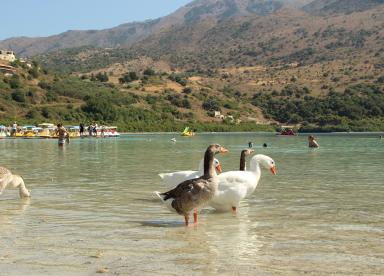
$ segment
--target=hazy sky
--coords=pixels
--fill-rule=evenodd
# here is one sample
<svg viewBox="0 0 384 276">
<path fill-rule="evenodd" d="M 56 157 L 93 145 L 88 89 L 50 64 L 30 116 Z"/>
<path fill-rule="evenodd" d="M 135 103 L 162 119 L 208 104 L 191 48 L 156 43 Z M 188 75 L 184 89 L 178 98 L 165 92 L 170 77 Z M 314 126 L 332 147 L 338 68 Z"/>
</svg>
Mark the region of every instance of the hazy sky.
<svg viewBox="0 0 384 276">
<path fill-rule="evenodd" d="M 193 0 L 4 0 L 0 0 L 1 19 L 0 34 L 0 40 L 11 37 L 20 36 L 46 36 L 60 33 L 69 30 L 103 29 L 134 21 L 142 21 L 148 19 L 154 19 L 168 14 L 174 11 L 178 8 L 192 1 Z"/>
</svg>

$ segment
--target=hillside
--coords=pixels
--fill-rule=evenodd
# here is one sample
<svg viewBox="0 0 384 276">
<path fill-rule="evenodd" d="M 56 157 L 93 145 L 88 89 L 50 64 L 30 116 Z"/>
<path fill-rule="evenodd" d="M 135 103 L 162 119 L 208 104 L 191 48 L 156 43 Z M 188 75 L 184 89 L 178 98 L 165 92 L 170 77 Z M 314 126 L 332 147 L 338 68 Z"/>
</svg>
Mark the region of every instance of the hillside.
<svg viewBox="0 0 384 276">
<path fill-rule="evenodd" d="M 60 122 L 71 124 L 98 122 L 100 124 L 117 124 L 121 130 L 134 131 L 179 131 L 186 125 L 201 130 L 221 131 L 226 130 L 239 130 L 274 129 L 264 125 L 273 121 L 264 119 L 260 109 L 246 101 L 237 102 L 233 95 L 234 91 L 230 92 L 226 90 L 214 90 L 200 83 L 199 78 L 195 78 L 182 74 L 169 74 L 151 69 L 133 71 L 122 78 L 116 77 L 112 74 L 98 73 L 79 76 L 73 76 L 53 74 L 36 63 L 28 67 L 26 63 L 16 62 L 10 63 L 16 69 L 13 74 L 0 72 L 0 121 L 4 124 L 9 124 L 16 119 L 20 123 L 37 123 L 45 121 Z M 229 118 L 225 120 L 213 117 L 214 111 L 219 110 Z"/>
<path fill-rule="evenodd" d="M 206 18 L 212 18 L 217 21 L 245 16 L 250 16 L 254 15 L 258 16 L 270 14 L 280 9 L 285 5 L 299 7 L 308 2 L 307 0 L 202 0 L 196 0 L 167 16 L 153 20 L 149 20 L 145 22 L 136 22 L 123 24 L 113 28 L 102 30 L 75 31 L 71 30 L 54 36 L 38 38 L 19 37 L 6 39 L 0 42 L 0 49 L 6 49 L 13 50 L 17 55 L 25 57 L 43 53 L 51 52 L 62 49 L 86 46 L 90 46 L 104 48 L 127 47 L 148 37 L 153 34 L 171 30 L 174 26 L 190 25 Z"/>
<path fill-rule="evenodd" d="M 215 17 L 206 17 L 199 13 L 198 21 L 187 24 L 175 25 L 170 29 L 155 33 L 127 47 L 104 49 L 91 46 L 67 49 L 39 55 L 37 59 L 50 68 L 67 72 L 78 71 L 86 72 L 99 68 L 103 68 L 115 63 L 123 63 L 143 56 L 165 61 L 173 68 L 184 70 L 204 71 L 211 69 L 235 66 L 255 66 L 259 65 L 278 66 L 293 63 L 306 65 L 338 59 L 340 60 L 365 59 L 379 66 L 382 62 L 382 47 L 384 40 L 384 5 L 379 5 L 372 9 L 345 14 L 336 14 L 329 16 L 314 16 L 292 7 L 284 7 L 262 16 L 256 15 L 247 15 L 219 20 Z"/>
<path fill-rule="evenodd" d="M 277 123 L 301 125 L 301 131 L 351 131 L 383 130 L 384 120 L 384 76 L 382 72 L 362 62 L 352 69 L 346 64 L 336 61 L 322 64 L 317 67 L 278 67 L 274 68 L 258 67 L 235 67 L 218 70 L 209 76 L 190 72 L 165 72 L 167 64 L 146 59 L 121 65 L 117 65 L 110 68 L 76 76 L 53 74 L 34 63 L 31 69 L 22 63 L 14 62 L 17 71 L 12 75 L 0 73 L 0 119 L 2 123 L 9 124 L 16 119 L 20 123 L 37 123 L 45 121 L 60 122 L 71 124 L 98 122 L 100 124 L 117 124 L 121 130 L 132 131 L 179 131 L 187 124 L 199 131 L 217 131 L 274 130 Z M 220 111 L 220 117 L 215 117 L 215 111 Z M 302 78 L 312 75 L 312 79 Z"/>
<path fill-rule="evenodd" d="M 35 56 L 37 76 L 19 64 L 17 75 L 22 87 L 12 87 L 9 77 L 0 74 L 0 90 L 4 96 L 0 106 L 1 114 L 0 119 L 8 121 L 18 118 L 28 121 L 43 120 L 64 120 L 68 122 L 93 121 L 115 123 L 127 130 L 178 130 L 187 124 L 202 130 L 254 130 L 276 124 L 296 124 L 303 131 L 341 131 L 384 130 L 384 5 L 379 1 L 358 2 L 353 0 L 347 6 L 344 0 L 287 1 L 267 0 L 198 0 L 191 3 L 167 17 L 154 21 L 146 34 L 121 46 L 106 49 L 97 47 L 97 43 L 80 47 L 58 50 Z M 214 111 L 220 111 L 224 118 L 214 118 Z M 24 101 L 17 100 L 21 92 Z"/>
<path fill-rule="evenodd" d="M 384 4 L 384 0 L 363 0 L 365 1 L 357 0 L 316 0 L 303 7 L 303 10 L 311 14 L 318 15 L 323 15 L 341 13 L 348 13 L 364 11 L 370 9 L 375 8 L 376 6 Z"/>
</svg>

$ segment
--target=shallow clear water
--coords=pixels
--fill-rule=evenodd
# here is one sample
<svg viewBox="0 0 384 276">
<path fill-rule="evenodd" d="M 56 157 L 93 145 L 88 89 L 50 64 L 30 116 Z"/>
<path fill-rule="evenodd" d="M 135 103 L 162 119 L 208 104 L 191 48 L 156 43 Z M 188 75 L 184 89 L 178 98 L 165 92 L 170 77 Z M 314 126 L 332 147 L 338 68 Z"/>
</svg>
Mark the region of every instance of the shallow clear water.
<svg viewBox="0 0 384 276">
<path fill-rule="evenodd" d="M 201 134 L 192 138 L 177 137 L 177 144 L 171 142 L 172 135 L 148 135 L 125 135 L 117 139 L 77 139 L 61 151 L 54 140 L 0 140 L 1 165 L 23 176 L 32 196 L 31 200 L 19 200 L 17 190 L 7 189 L 0 199 L 0 274 L 25 275 L 53 274 L 58 275 L 92 275 L 98 271 L 110 274 L 137 275 L 149 274 L 174 275 L 185 273 L 195 275 L 244 275 L 309 274 L 382 275 L 384 270 L 384 141 L 375 136 L 319 136 L 320 150 L 307 149 L 306 137 L 277 137 L 265 134 Z M 254 194 L 243 202 L 236 217 L 229 213 L 220 214 L 205 209 L 200 216 L 200 224 L 196 227 L 183 227 L 183 217 L 171 213 L 161 205 L 152 192 L 165 189 L 159 180 L 157 173 L 196 168 L 207 145 L 214 142 L 222 144 L 230 150 L 230 154 L 219 157 L 225 171 L 238 169 L 240 151 L 252 140 L 257 153 L 263 153 L 275 159 L 279 171 L 277 177 L 265 170 Z M 265 142 L 270 146 L 265 149 L 260 146 Z"/>
</svg>

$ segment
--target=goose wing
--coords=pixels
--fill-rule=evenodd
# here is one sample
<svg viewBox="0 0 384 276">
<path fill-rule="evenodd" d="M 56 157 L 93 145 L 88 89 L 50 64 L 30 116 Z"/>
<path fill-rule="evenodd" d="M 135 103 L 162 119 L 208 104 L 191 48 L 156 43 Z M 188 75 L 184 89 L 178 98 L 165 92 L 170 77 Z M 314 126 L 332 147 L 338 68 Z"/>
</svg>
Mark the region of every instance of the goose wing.
<svg viewBox="0 0 384 276">
<path fill-rule="evenodd" d="M 201 178 L 196 178 L 198 179 L 193 179 L 187 180 L 181 183 L 173 189 L 167 192 L 161 194 L 164 195 L 164 200 L 167 200 L 171 198 L 175 198 L 173 199 L 180 198 L 181 196 L 185 197 L 186 195 L 193 196 L 197 194 L 202 190 L 204 186 L 205 180 Z"/>
</svg>

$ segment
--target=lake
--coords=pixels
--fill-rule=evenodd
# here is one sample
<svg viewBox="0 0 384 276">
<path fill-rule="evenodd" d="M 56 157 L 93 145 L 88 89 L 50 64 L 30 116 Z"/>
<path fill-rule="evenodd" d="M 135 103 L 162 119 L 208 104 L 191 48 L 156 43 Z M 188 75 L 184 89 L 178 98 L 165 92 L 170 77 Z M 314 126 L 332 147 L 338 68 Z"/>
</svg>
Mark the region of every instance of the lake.
<svg viewBox="0 0 384 276">
<path fill-rule="evenodd" d="M 24 177 L 26 185 L 32 195 L 31 200 L 20 200 L 16 189 L 7 189 L 0 198 L 0 275 L 93 275 L 98 272 L 114 275 L 233 275 L 294 275 L 307 273 L 311 275 L 325 274 L 348 275 L 382 275 L 384 271 L 384 139 L 380 140 L 378 135 L 317 135 L 321 149 L 308 149 L 306 136 L 292 137 L 277 137 L 271 134 L 234 133 L 230 134 L 200 134 L 191 138 L 176 137 L 177 143 L 171 143 L 172 134 L 155 134 L 125 135 L 116 139 L 75 139 L 63 149 L 59 149 L 55 140 L 0 140 L 1 165 Z M 217 213 L 209 209 L 201 211 L 199 226 L 183 227 L 183 217 L 170 213 L 154 196 L 153 191 L 165 191 L 157 173 L 196 169 L 207 146 L 212 143 L 219 143 L 230 150 L 230 154 L 218 156 L 224 171 L 238 170 L 240 151 L 247 146 L 249 141 L 253 141 L 256 152 L 268 155 L 276 161 L 279 174 L 275 176 L 265 169 L 255 193 L 241 203 L 237 216 L 227 213 Z M 269 148 L 262 148 L 262 143 L 267 143 Z"/>
</svg>

